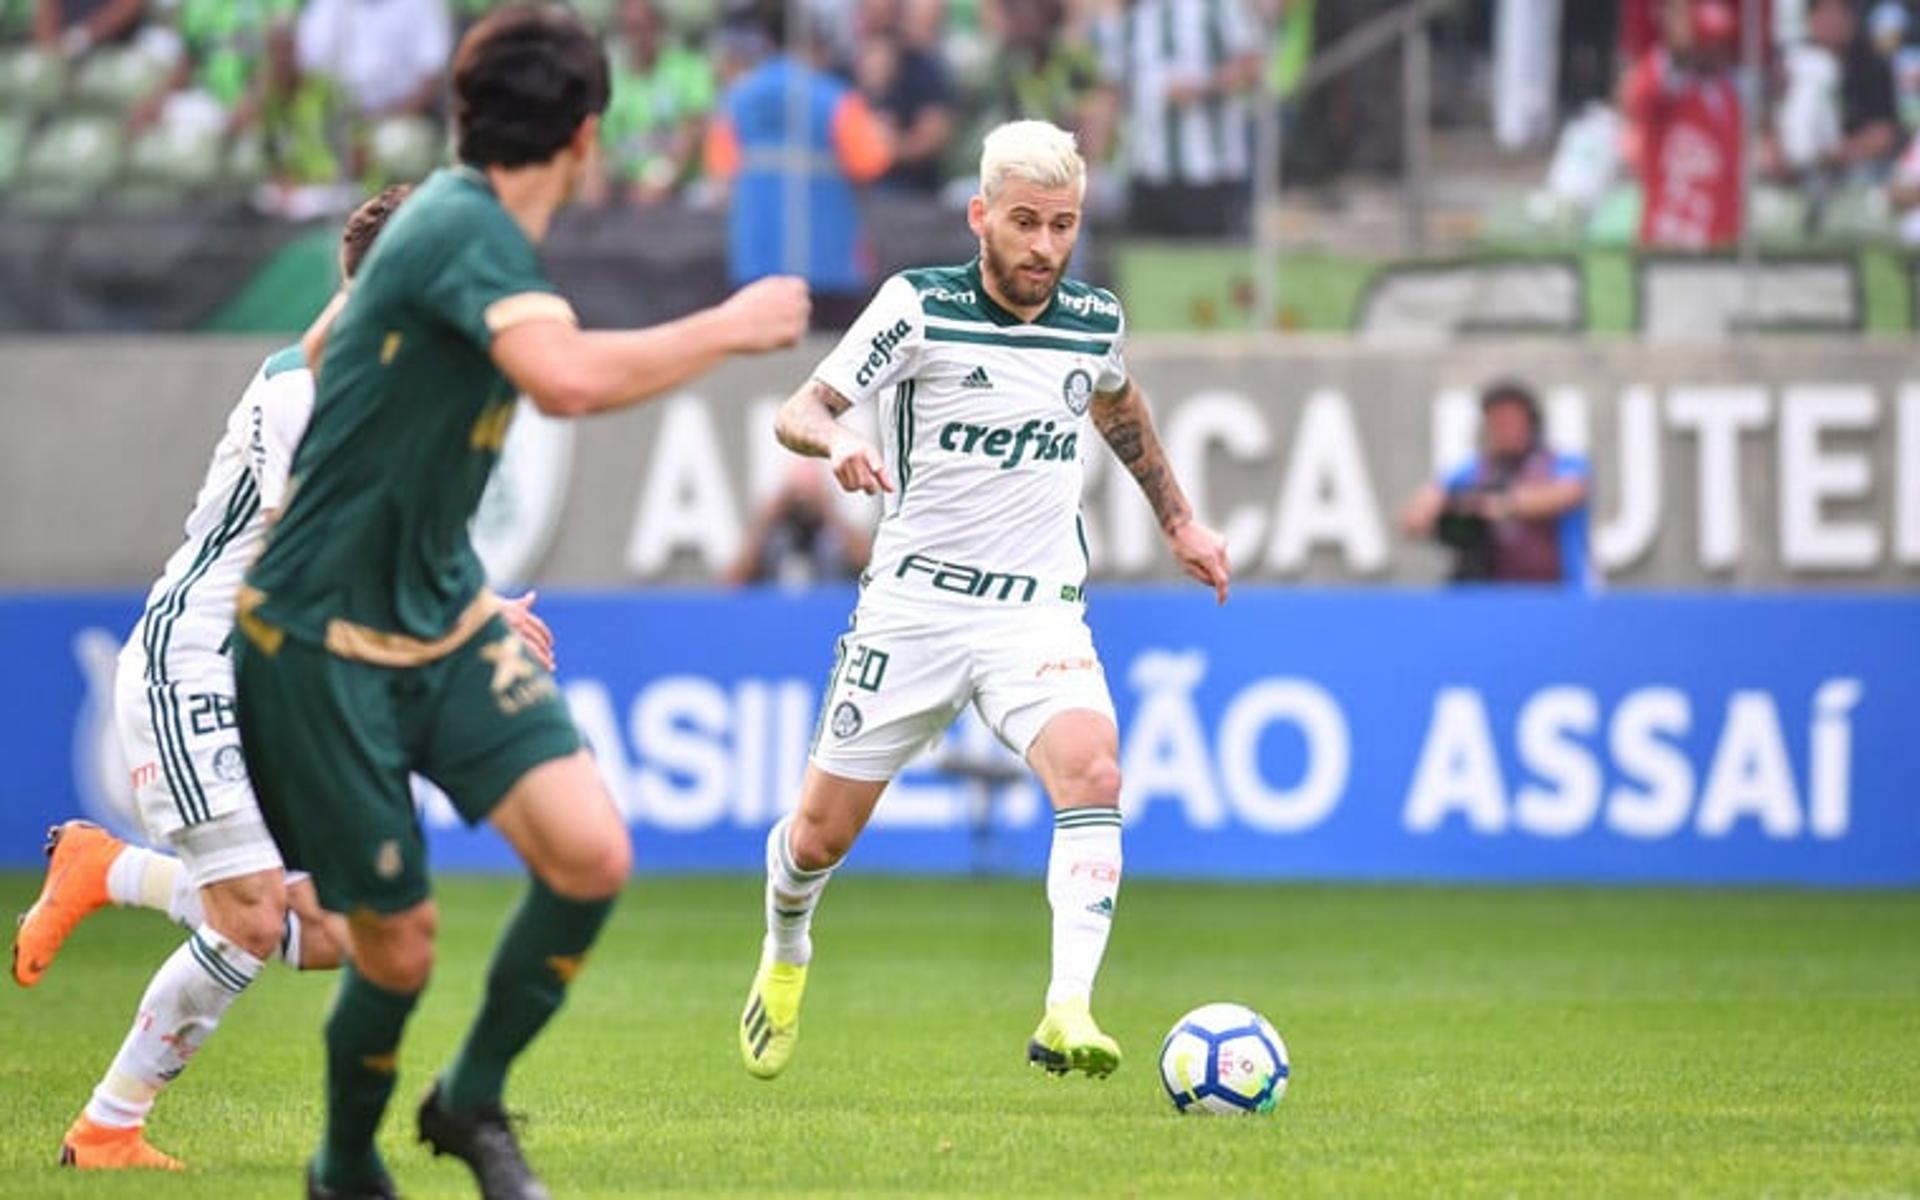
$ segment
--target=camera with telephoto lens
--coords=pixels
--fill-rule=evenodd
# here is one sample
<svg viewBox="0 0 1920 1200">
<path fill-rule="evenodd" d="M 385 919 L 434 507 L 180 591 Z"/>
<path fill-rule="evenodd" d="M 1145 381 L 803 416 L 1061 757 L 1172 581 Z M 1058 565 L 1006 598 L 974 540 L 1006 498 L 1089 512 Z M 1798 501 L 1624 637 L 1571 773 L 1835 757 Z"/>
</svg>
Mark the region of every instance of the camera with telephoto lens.
<svg viewBox="0 0 1920 1200">
<path fill-rule="evenodd" d="M 1500 493 L 1504 488 L 1481 485 L 1456 489 L 1448 493 L 1445 504 L 1435 522 L 1433 537 L 1453 552 L 1454 562 L 1449 577 L 1452 581 L 1482 581 L 1494 578 L 1492 523 L 1485 514 L 1484 498 Z"/>
</svg>

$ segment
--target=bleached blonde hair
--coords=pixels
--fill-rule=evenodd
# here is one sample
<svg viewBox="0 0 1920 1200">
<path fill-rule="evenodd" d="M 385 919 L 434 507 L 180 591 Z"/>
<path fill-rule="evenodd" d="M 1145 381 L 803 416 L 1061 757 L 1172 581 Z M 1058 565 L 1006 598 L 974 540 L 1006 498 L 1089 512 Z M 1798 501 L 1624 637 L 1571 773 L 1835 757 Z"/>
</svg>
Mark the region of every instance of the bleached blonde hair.
<svg viewBox="0 0 1920 1200">
<path fill-rule="evenodd" d="M 1086 184 L 1086 168 L 1072 133 L 1043 120 L 1017 120 L 996 126 L 984 139 L 980 167 L 981 196 L 991 202 L 1009 179 L 1018 178 L 1043 188 L 1073 187 L 1083 196 Z"/>
</svg>

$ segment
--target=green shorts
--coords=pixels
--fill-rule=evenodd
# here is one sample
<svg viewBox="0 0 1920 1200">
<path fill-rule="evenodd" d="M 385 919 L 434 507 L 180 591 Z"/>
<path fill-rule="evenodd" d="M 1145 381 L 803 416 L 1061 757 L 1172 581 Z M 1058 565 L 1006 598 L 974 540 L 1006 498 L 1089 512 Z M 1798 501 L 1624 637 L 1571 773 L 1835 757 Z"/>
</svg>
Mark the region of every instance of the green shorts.
<svg viewBox="0 0 1920 1200">
<path fill-rule="evenodd" d="M 322 905 L 335 912 L 397 913 L 426 899 L 430 892 L 424 843 L 411 795 L 409 774 L 416 771 L 443 789 L 467 824 L 481 823 L 527 770 L 580 749 L 581 741 L 553 680 L 497 615 L 464 643 L 440 659 L 414 667 L 382 667 L 337 656 L 320 647 L 286 638 L 269 654 L 243 637 L 235 640 L 236 697 L 243 750 L 260 807 L 289 868 L 311 872 Z"/>
</svg>

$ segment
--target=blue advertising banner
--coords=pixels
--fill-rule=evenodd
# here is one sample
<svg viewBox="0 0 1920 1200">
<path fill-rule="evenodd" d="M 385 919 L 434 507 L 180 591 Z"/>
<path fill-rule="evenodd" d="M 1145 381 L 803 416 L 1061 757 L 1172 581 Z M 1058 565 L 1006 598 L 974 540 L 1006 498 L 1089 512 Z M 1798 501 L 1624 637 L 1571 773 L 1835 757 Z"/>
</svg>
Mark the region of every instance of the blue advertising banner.
<svg viewBox="0 0 1920 1200">
<path fill-rule="evenodd" d="M 1099 589 L 1089 613 L 1120 717 L 1129 872 L 1162 876 L 1794 884 L 1837 886 L 1920 885 L 1920 648 L 1920 596 L 1577 595 L 1550 591 L 1403 592 L 1242 589 L 1224 609 L 1198 588 Z M 539 606 L 558 636 L 562 686 L 617 801 L 633 820 L 642 870 L 758 871 L 765 827 L 793 801 L 814 730 L 819 695 L 854 594 L 832 590 L 803 595 L 706 591 L 544 595 Z M 45 826 L 77 811 L 125 824 L 127 779 L 110 724 L 113 659 L 140 599 L 118 593 L 0 597 L 0 649 L 12 677 L 0 700 L 6 800 L 0 807 L 0 865 L 34 864 Z M 858 869 L 905 872 L 1040 871 L 1051 830 L 1044 796 L 971 714 L 892 788 L 854 855 Z M 443 799 L 419 788 L 437 867 L 500 867 L 513 861 L 496 836 L 459 829 Z"/>
</svg>

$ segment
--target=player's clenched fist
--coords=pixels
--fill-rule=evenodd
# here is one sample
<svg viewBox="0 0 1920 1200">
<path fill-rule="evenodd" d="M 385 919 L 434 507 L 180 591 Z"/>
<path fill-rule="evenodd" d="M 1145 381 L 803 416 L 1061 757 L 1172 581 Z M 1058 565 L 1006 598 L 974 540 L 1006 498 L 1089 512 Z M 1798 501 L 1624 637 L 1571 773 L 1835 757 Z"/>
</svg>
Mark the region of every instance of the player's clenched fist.
<svg viewBox="0 0 1920 1200">
<path fill-rule="evenodd" d="M 859 491 L 869 494 L 894 491 L 879 452 L 870 442 L 856 434 L 843 431 L 830 444 L 828 457 L 830 470 L 841 487 L 849 492 Z"/>
<path fill-rule="evenodd" d="M 808 286 L 804 280 L 793 276 L 771 276 L 746 285 L 731 296 L 723 306 L 728 319 L 735 324 L 741 349 L 748 352 L 768 351 L 793 345 L 807 329 L 811 305 Z"/>
</svg>

